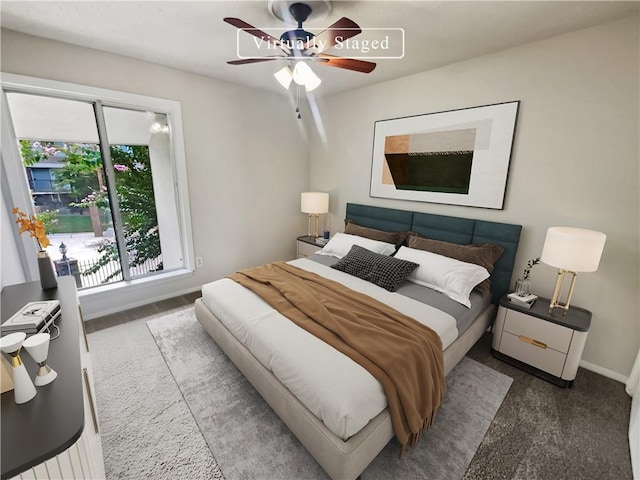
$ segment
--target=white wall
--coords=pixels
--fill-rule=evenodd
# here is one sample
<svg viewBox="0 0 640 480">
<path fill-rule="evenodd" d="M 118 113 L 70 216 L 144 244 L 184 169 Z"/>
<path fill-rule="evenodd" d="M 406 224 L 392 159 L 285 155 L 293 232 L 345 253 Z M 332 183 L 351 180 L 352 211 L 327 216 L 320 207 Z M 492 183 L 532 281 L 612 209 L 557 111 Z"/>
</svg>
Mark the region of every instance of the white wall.
<svg viewBox="0 0 640 480">
<path fill-rule="evenodd" d="M 15 217 L 11 213 L 12 207 L 8 206 L 5 201 L 4 196 L 0 194 L 0 239 L 2 247 L 0 261 L 1 272 L 0 279 L 1 286 L 25 282 L 25 276 L 23 272 L 18 249 L 16 245 L 13 230 L 18 227 L 15 223 Z"/>
<path fill-rule="evenodd" d="M 331 231 L 342 231 L 346 201 L 394 208 L 520 224 L 524 226 L 516 264 L 516 275 L 521 273 L 528 259 L 540 256 L 548 226 L 576 226 L 603 231 L 609 236 L 598 272 L 579 275 L 572 303 L 594 312 L 583 360 L 620 378 L 628 375 L 639 346 L 639 242 L 639 138 L 639 52 L 638 17 L 620 21 L 486 56 L 371 87 L 334 96 L 322 102 L 320 108 L 327 135 L 326 144 L 317 137 L 311 141 L 311 189 L 331 192 Z M 369 188 L 374 122 L 378 120 L 489 104 L 515 100 L 521 100 L 504 209 L 494 210 L 369 198 Z M 534 267 L 532 277 L 535 293 L 550 297 L 556 271 L 550 267 L 541 265 Z M 377 68 L 392 68 L 391 60 Z"/>
<path fill-rule="evenodd" d="M 151 286 L 135 296 L 114 292 L 82 297 L 83 309 L 86 318 L 194 290 L 203 284 L 245 267 L 279 259 L 295 258 L 295 237 L 306 230 L 306 218 L 299 211 L 299 194 L 308 189 L 308 148 L 303 135 L 297 135 L 299 123 L 293 115 L 287 98 L 145 62 L 30 36 L 2 29 L 1 71 L 181 101 L 184 130 L 195 253 L 204 258 L 205 266 L 189 278 Z"/>
</svg>

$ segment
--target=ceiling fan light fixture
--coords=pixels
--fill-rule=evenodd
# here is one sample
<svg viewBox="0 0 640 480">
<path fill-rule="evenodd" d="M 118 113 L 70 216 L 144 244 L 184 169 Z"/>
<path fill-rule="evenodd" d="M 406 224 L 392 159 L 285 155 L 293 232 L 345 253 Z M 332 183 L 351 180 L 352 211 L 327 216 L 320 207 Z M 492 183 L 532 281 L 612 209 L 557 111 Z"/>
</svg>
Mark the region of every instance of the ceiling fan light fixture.
<svg viewBox="0 0 640 480">
<path fill-rule="evenodd" d="M 305 89 L 308 93 L 314 90 L 321 84 L 321 80 L 317 75 L 313 74 L 313 76 L 309 78 L 305 84 Z"/>
<path fill-rule="evenodd" d="M 284 54 L 261 56 L 250 58 L 246 57 L 226 62 L 231 65 L 240 65 L 271 61 L 289 61 L 289 66 L 281 69 L 273 75 L 285 89 L 289 90 L 292 81 L 296 82 L 298 93 L 303 85 L 307 93 L 315 90 L 322 82 L 305 61 L 321 61 L 324 65 L 363 73 L 371 73 L 377 64 L 356 58 L 342 57 L 323 53 L 323 51 L 337 45 L 343 40 L 347 40 L 361 33 L 362 29 L 352 20 L 346 17 L 342 17 L 316 35 L 305 30 L 303 24 L 318 12 L 331 12 L 332 2 L 328 0 L 268 0 L 269 9 L 274 16 L 285 21 L 295 20 L 296 29 L 286 31 L 278 38 L 267 33 L 238 18 L 226 16 L 223 21 L 234 27 L 267 43 L 269 48 L 274 47 L 280 48 Z"/>
<path fill-rule="evenodd" d="M 299 61 L 295 65 L 292 76 L 294 81 L 299 85 L 305 86 L 306 91 L 311 91 L 318 87 L 321 83 L 321 80 L 313 71 L 304 61 Z"/>
<path fill-rule="evenodd" d="M 309 74 L 309 72 L 313 73 L 309 66 L 303 61 L 299 61 L 295 64 L 292 76 L 294 81 L 299 85 L 305 85 L 307 79 Z"/>
<path fill-rule="evenodd" d="M 274 76 L 279 83 L 286 89 L 289 89 L 290 84 L 293 80 L 293 76 L 291 71 L 289 67 L 285 66 L 274 74 Z"/>
</svg>

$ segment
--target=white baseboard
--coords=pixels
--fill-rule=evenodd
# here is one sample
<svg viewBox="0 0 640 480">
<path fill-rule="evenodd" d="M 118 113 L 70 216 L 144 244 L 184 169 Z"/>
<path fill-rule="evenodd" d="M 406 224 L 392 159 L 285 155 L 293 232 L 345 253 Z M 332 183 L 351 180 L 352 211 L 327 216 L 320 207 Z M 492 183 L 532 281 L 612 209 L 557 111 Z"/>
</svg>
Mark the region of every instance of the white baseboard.
<svg viewBox="0 0 640 480">
<path fill-rule="evenodd" d="M 626 384 L 628 377 L 621 374 L 597 365 L 591 363 L 584 360 L 580 360 L 579 366 L 604 376 L 620 382 Z"/>
<path fill-rule="evenodd" d="M 137 302 L 133 302 L 118 306 L 111 309 L 103 310 L 93 313 L 94 314 L 83 315 L 84 320 L 90 320 L 104 316 L 118 313 L 123 311 L 157 302 L 179 296 L 192 293 L 201 289 L 201 286 L 197 286 L 180 291 L 176 291 L 168 293 L 151 298 L 146 298 Z"/>
</svg>

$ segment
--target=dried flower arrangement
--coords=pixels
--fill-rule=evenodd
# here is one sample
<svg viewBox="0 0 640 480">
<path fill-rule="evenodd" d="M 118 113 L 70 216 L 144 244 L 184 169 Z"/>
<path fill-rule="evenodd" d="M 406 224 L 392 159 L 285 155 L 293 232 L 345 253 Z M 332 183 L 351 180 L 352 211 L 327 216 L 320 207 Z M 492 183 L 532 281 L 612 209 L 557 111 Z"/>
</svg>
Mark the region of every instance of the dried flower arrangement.
<svg viewBox="0 0 640 480">
<path fill-rule="evenodd" d="M 537 258 L 529 260 L 521 278 L 524 280 L 528 280 L 530 279 L 531 269 L 540 262 L 540 257 Z"/>
<path fill-rule="evenodd" d="M 20 225 L 19 234 L 29 232 L 31 237 L 35 238 L 38 244 L 40 251 L 42 251 L 51 244 L 46 234 L 44 223 L 34 215 L 30 216 L 16 208 L 13 208 L 12 213 L 16 215 L 16 224 Z"/>
</svg>

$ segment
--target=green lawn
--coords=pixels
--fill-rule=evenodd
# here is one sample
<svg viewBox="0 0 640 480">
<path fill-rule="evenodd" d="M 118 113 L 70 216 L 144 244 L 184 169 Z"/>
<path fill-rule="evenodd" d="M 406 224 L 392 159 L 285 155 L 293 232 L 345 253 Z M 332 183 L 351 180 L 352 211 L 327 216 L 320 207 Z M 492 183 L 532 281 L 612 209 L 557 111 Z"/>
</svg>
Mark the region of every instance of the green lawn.
<svg viewBox="0 0 640 480">
<path fill-rule="evenodd" d="M 90 216 L 71 215 L 57 215 L 57 223 L 49 228 L 50 233 L 68 233 L 93 232 L 91 220 Z"/>
</svg>

